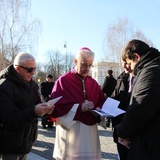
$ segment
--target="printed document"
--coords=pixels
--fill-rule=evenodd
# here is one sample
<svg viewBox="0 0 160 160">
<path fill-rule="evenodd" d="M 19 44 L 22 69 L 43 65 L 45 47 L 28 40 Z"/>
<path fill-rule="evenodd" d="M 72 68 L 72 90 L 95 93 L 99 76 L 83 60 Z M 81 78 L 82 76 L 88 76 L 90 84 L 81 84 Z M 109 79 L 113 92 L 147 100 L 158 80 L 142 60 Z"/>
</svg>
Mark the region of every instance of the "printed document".
<svg viewBox="0 0 160 160">
<path fill-rule="evenodd" d="M 125 111 L 121 109 L 118 108 L 118 106 L 120 102 L 121 101 L 116 100 L 112 98 L 108 97 L 104 103 L 101 110 L 92 110 L 95 112 L 99 114 L 100 116 L 105 117 L 105 116 L 108 117 L 114 117 L 119 115 L 123 113 L 125 113 Z"/>
</svg>

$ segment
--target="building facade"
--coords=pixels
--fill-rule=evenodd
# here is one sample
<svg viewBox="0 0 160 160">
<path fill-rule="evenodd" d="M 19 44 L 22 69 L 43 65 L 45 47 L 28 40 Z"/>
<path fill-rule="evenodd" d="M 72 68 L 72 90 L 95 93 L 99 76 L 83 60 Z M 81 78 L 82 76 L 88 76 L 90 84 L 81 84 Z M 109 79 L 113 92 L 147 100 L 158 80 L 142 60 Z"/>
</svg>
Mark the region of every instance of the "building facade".
<svg viewBox="0 0 160 160">
<path fill-rule="evenodd" d="M 106 76 L 107 76 L 107 70 L 111 69 L 112 71 L 113 69 L 113 75 L 117 80 L 117 78 L 122 71 L 124 70 L 122 66 L 121 65 L 121 64 L 114 62 L 98 61 L 100 62 L 94 63 L 94 67 L 91 70 L 91 74 L 92 78 L 93 78 L 97 81 L 99 85 L 102 85 Z"/>
</svg>

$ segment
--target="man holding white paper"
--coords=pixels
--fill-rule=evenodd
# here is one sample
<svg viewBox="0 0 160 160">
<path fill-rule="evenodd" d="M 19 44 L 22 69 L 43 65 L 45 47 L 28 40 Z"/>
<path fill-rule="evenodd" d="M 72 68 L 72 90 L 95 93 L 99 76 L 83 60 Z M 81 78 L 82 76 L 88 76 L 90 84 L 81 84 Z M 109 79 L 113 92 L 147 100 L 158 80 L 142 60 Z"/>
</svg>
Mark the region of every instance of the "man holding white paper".
<svg viewBox="0 0 160 160">
<path fill-rule="evenodd" d="M 100 87 L 96 81 L 90 76 L 88 76 L 90 69 L 92 66 L 94 58 L 94 54 L 88 47 L 83 47 L 79 51 L 74 60 L 75 67 L 69 72 L 59 77 L 54 86 L 51 96 L 52 98 L 56 98 L 62 95 L 62 98 L 55 104 L 55 108 L 52 114 L 53 117 L 58 117 L 58 123 L 56 129 L 56 136 L 53 157 L 57 160 L 71 159 L 88 160 L 101 160 L 101 153 L 100 144 L 97 126 L 97 121 L 93 115 L 89 110 L 99 108 L 101 108 L 105 100 L 104 95 Z"/>
<path fill-rule="evenodd" d="M 32 78 L 35 73 L 36 67 L 36 61 L 34 57 L 30 54 L 25 52 L 21 52 L 16 55 L 13 63 L 6 68 L 0 72 L 0 160 L 27 160 L 27 155 L 31 150 L 33 144 L 37 137 L 37 128 L 38 130 L 37 122 L 38 122 L 37 118 L 42 116 L 46 114 L 51 114 L 54 109 L 54 105 L 48 106 L 44 103 L 41 103 L 41 100 L 39 94 L 38 84 Z"/>
</svg>

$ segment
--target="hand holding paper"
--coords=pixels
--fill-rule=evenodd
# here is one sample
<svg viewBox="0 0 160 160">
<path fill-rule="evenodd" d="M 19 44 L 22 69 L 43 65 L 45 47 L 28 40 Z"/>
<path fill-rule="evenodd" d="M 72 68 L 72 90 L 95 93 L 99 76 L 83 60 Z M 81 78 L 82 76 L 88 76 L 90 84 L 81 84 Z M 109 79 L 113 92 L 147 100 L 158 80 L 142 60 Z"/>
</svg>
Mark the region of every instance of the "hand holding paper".
<svg viewBox="0 0 160 160">
<path fill-rule="evenodd" d="M 93 102 L 86 100 L 85 100 L 83 104 L 82 102 L 82 111 L 85 112 L 93 108 L 94 108 L 94 106 Z"/>
<path fill-rule="evenodd" d="M 34 108 L 34 111 L 37 116 L 41 117 L 45 115 L 46 114 L 51 114 L 52 113 L 54 109 L 54 105 L 50 106 L 46 106 L 48 105 L 45 103 L 41 103 L 37 104 Z"/>
<path fill-rule="evenodd" d="M 108 97 L 104 103 L 101 110 L 93 110 L 93 111 L 98 113 L 100 116 L 107 117 L 114 117 L 119 115 L 123 113 L 125 113 L 125 111 L 121 109 L 118 108 L 118 106 L 120 102 L 116 100 L 115 100 L 112 98 Z"/>
<path fill-rule="evenodd" d="M 118 101 L 112 98 L 108 97 L 106 101 L 104 103 L 102 107 L 102 111 L 104 111 L 104 112 L 109 114 L 110 115 L 114 117 L 119 115 L 123 113 L 125 113 L 125 111 L 119 108 L 118 107 L 118 106 L 120 102 L 121 101 Z"/>
<path fill-rule="evenodd" d="M 55 107 L 54 104 L 63 97 L 61 96 L 59 97 L 58 97 L 54 99 L 47 101 L 49 102 L 41 103 L 41 108 L 44 108 L 44 112 L 42 116 L 42 113 L 41 114 L 42 117 L 44 114 L 51 114 L 53 111 Z M 39 112 L 39 114 L 40 114 L 40 113 Z"/>
</svg>

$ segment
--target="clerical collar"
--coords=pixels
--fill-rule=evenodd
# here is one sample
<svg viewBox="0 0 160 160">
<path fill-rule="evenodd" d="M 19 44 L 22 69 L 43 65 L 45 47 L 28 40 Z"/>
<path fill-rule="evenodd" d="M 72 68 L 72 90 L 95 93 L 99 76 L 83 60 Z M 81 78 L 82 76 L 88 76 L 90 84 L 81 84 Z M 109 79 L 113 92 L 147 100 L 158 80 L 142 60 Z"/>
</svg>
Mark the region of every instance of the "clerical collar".
<svg viewBox="0 0 160 160">
<path fill-rule="evenodd" d="M 78 72 L 74 69 L 76 68 L 72 69 L 72 71 L 70 71 L 82 80 L 83 80 L 87 77 L 85 75 L 85 77 L 77 73 Z"/>
</svg>

